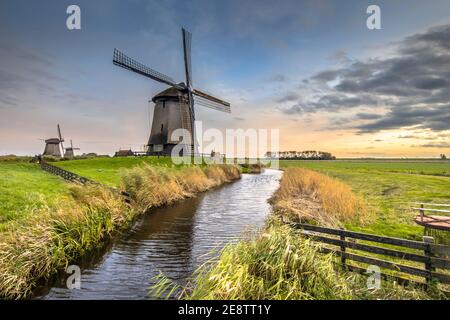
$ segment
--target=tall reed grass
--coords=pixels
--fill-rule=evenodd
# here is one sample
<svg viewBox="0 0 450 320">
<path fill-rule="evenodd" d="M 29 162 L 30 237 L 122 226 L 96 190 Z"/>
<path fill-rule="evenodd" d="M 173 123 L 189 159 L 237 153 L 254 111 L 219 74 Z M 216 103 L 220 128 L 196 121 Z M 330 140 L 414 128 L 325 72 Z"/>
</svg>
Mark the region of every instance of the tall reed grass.
<svg viewBox="0 0 450 320">
<path fill-rule="evenodd" d="M 349 278 L 335 272 L 332 262 L 332 255 L 324 255 L 319 253 L 317 244 L 292 233 L 288 226 L 270 227 L 261 235 L 229 245 L 222 251 L 219 261 L 211 268 L 207 266 L 200 268 L 193 282 L 195 284 L 192 290 L 187 289 L 185 299 L 271 299 L 350 299 L 352 295 L 349 286 Z"/>
<path fill-rule="evenodd" d="M 194 196 L 197 193 L 202 192 L 230 181 L 240 178 L 240 172 L 237 166 L 231 165 L 222 165 L 194 166 L 184 167 L 177 169 L 151 166 L 146 164 L 122 172 L 121 188 L 130 194 L 133 201 L 133 205 L 141 211 L 146 211 L 153 207 L 170 204 L 181 199 Z"/>
<path fill-rule="evenodd" d="M 150 288 L 150 295 L 162 298 L 196 299 L 255 300 L 263 299 L 272 300 L 306 300 L 389 299 L 434 299 L 445 298 L 442 294 L 434 291 L 428 292 L 412 287 L 404 287 L 389 281 L 384 281 L 379 289 L 369 289 L 367 285 L 367 277 L 357 274 L 348 272 L 336 266 L 336 256 L 332 253 L 324 254 L 319 251 L 321 244 L 312 241 L 302 236 L 298 231 L 280 222 L 279 219 L 271 218 L 265 231 L 261 234 L 255 234 L 234 244 L 230 244 L 222 250 L 218 261 L 213 260 L 206 263 L 198 269 L 189 283 L 183 288 L 162 274 L 156 277 L 157 283 Z"/>
<path fill-rule="evenodd" d="M 353 193 L 351 187 L 337 180 L 315 171 L 299 168 L 287 168 L 280 182 L 280 186 L 270 200 L 275 213 L 280 215 L 286 219 L 293 221 L 314 222 L 326 226 L 338 226 L 344 223 L 352 221 L 364 222 L 368 217 L 367 210 L 364 203 L 358 196 Z"/>
<path fill-rule="evenodd" d="M 166 168 L 156 169 L 146 165 L 123 172 L 122 189 L 131 194 L 133 200 L 131 206 L 126 206 L 116 192 L 100 186 L 74 186 L 70 187 L 71 197 L 67 200 L 61 201 L 52 207 L 36 208 L 29 219 L 18 224 L 10 224 L 7 229 L 0 233 L 0 297 L 11 299 L 24 298 L 28 297 L 36 286 L 46 281 L 58 271 L 100 245 L 115 232 L 125 229 L 140 214 L 152 207 L 168 204 L 180 199 L 193 196 L 197 193 L 240 177 L 240 172 L 236 167 L 227 165 L 220 166 L 188 167 L 177 170 Z"/>
</svg>

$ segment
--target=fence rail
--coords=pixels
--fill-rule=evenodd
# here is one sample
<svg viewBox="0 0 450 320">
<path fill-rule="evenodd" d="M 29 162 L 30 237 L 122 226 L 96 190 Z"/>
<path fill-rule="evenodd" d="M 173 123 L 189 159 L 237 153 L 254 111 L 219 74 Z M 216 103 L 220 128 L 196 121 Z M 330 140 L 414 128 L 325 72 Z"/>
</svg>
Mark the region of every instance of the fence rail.
<svg viewBox="0 0 450 320">
<path fill-rule="evenodd" d="M 73 182 L 78 182 L 84 185 L 85 184 L 90 183 L 94 183 L 93 181 L 87 178 L 86 178 L 74 173 L 61 168 L 50 164 L 42 160 L 41 159 L 40 164 L 40 165 L 43 170 L 55 175 L 57 175 L 65 179 L 66 180 Z"/>
<path fill-rule="evenodd" d="M 423 242 L 356 232 L 339 229 L 335 229 L 297 223 L 291 225 L 295 228 L 301 230 L 302 234 L 316 241 L 337 247 L 336 248 L 324 247 L 320 250 L 324 253 L 333 253 L 341 258 L 341 264 L 348 269 L 359 272 L 363 272 L 366 270 L 358 266 L 348 264 L 347 260 L 370 265 L 375 265 L 381 268 L 394 271 L 394 275 L 382 274 L 384 278 L 392 277 L 403 283 L 411 282 L 411 280 L 403 278 L 401 274 L 406 274 L 422 278 L 425 278 L 425 282 L 418 282 L 422 284 L 428 284 L 435 279 L 444 284 L 450 284 L 450 274 L 442 273 L 450 269 L 450 246 L 434 244 L 431 237 L 425 237 Z M 385 260 L 381 258 L 366 255 L 363 253 L 370 253 L 423 264 L 423 267 L 406 265 L 402 263 Z M 400 247 L 399 249 L 386 248 L 371 244 L 356 242 L 360 240 L 371 242 Z M 411 249 L 419 250 L 423 253 L 411 253 Z M 348 252 L 347 249 L 355 250 L 359 253 Z M 444 270 L 437 273 L 436 269 Z"/>
<path fill-rule="evenodd" d="M 41 159 L 40 164 L 41 169 L 54 175 L 60 176 L 61 177 L 68 181 L 83 184 L 81 185 L 93 184 L 102 185 L 99 183 L 94 181 L 87 178 L 61 168 L 50 164 Z M 131 204 L 131 196 L 127 192 L 121 191 L 117 189 L 106 186 L 103 186 L 108 188 L 115 193 L 120 195 L 126 204 Z"/>
</svg>

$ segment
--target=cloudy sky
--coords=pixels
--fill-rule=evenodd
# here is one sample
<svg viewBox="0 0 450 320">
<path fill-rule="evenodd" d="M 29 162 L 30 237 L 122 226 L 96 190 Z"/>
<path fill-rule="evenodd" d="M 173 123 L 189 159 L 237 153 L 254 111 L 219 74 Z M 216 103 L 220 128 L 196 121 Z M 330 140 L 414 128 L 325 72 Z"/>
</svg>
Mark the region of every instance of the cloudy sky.
<svg viewBox="0 0 450 320">
<path fill-rule="evenodd" d="M 61 123 L 64 136 L 85 152 L 112 153 L 120 148 L 141 149 L 148 139 L 153 106 L 148 100 L 165 86 L 113 65 L 111 61 L 113 48 L 117 48 L 147 65 L 179 81 L 184 81 L 180 28 L 184 26 L 192 32 L 192 61 L 194 86 L 231 102 L 233 111 L 230 115 L 199 107 L 197 119 L 203 120 L 205 127 L 224 128 L 276 128 L 280 130 L 280 149 L 285 150 L 317 149 L 331 152 L 341 157 L 436 157 L 441 153 L 450 153 L 450 4 L 449 0 L 419 1 L 329 1 L 325 0 L 293 1 L 238 0 L 220 1 L 97 1 L 3 1 L 0 6 L 0 154 L 40 154 L 44 147 L 41 139 L 56 136 L 56 123 Z M 382 30 L 369 30 L 366 26 L 366 9 L 372 3 L 381 7 Z M 66 25 L 66 7 L 75 3 L 81 7 L 81 30 L 67 30 Z"/>
</svg>

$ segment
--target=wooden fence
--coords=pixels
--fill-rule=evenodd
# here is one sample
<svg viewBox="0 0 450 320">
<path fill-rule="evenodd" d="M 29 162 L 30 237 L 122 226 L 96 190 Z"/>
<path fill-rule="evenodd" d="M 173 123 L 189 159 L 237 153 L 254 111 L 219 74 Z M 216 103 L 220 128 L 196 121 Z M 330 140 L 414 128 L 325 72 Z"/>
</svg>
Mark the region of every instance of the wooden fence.
<svg viewBox="0 0 450 320">
<path fill-rule="evenodd" d="M 78 182 L 82 184 L 93 183 L 95 183 L 87 178 L 86 178 L 79 175 L 63 169 L 59 167 L 49 164 L 43 160 L 40 161 L 40 166 L 43 170 L 55 175 L 57 175 L 65 179 L 66 180 L 73 182 Z"/>
<path fill-rule="evenodd" d="M 41 159 L 40 163 L 40 167 L 45 171 L 50 173 L 61 177 L 68 181 L 73 182 L 79 183 L 83 185 L 90 184 L 94 184 L 101 185 L 99 183 L 79 175 L 48 163 Z M 126 204 L 131 204 L 131 196 L 127 192 L 121 191 L 117 189 L 102 185 L 111 190 L 115 193 L 120 195 L 123 199 Z"/>
<path fill-rule="evenodd" d="M 380 274 L 384 279 L 390 278 L 396 280 L 403 285 L 412 282 L 417 282 L 421 284 L 428 284 L 432 281 L 436 280 L 444 284 L 450 284 L 450 274 L 441 273 L 450 270 L 450 246 L 434 244 L 432 237 L 424 237 L 424 241 L 415 241 L 404 239 L 380 236 L 369 234 L 349 231 L 338 229 L 327 228 L 305 224 L 292 224 L 294 228 L 301 229 L 302 234 L 316 241 L 338 247 L 336 248 L 324 247 L 320 250 L 324 253 L 334 253 L 340 257 L 341 264 L 349 270 L 361 273 L 366 273 L 366 269 L 357 266 L 348 264 L 347 260 L 370 265 L 375 265 L 381 268 L 395 271 L 391 274 Z M 415 262 L 423 265 L 423 269 L 418 266 L 411 266 L 367 255 L 367 253 L 375 254 L 403 260 Z M 425 282 L 402 278 L 406 274 L 421 278 L 425 278 Z M 399 247 L 399 249 L 395 249 L 369 244 L 366 242 L 372 242 Z M 444 271 L 437 272 L 437 268 Z M 362 239 L 363 243 L 356 241 Z M 357 254 L 353 251 L 363 252 Z M 412 253 L 412 251 L 418 252 L 420 253 Z M 347 251 L 351 248 L 352 252 Z"/>
</svg>

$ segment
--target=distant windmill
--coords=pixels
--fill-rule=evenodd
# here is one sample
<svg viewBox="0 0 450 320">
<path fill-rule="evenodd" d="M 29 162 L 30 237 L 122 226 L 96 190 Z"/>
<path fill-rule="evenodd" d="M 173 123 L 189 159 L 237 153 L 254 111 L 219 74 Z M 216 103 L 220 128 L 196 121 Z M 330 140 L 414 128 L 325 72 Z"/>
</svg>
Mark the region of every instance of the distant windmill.
<svg viewBox="0 0 450 320">
<path fill-rule="evenodd" d="M 43 155 L 58 157 L 64 156 L 64 149 L 63 145 L 64 139 L 63 140 L 61 133 L 60 126 L 58 123 L 57 128 L 57 130 L 59 138 L 54 138 L 46 139 L 45 141 L 46 145 L 44 150 Z"/>
<path fill-rule="evenodd" d="M 130 58 L 118 50 L 114 48 L 113 61 L 114 64 L 170 86 L 172 86 L 156 95 L 151 99 L 155 104 L 151 133 L 148 143 L 147 154 L 154 154 L 156 153 L 169 155 L 173 147 L 179 142 L 178 137 L 174 140 L 171 137 L 174 130 L 181 128 L 186 130 L 189 134 L 189 137 L 183 137 L 183 141 L 190 137 L 190 145 L 185 146 L 188 153 L 195 152 L 194 147 L 194 122 L 195 118 L 194 103 L 217 110 L 230 113 L 230 104 L 227 102 L 212 96 L 192 87 L 191 54 L 191 34 L 182 27 L 182 35 L 186 83 L 176 83 L 173 79 L 150 68 Z"/>
<path fill-rule="evenodd" d="M 73 145 L 72 140 L 70 140 L 70 147 L 65 148 L 65 153 L 64 157 L 69 158 L 73 158 L 74 156 L 74 150 L 80 150 L 80 148 L 74 148 Z"/>
</svg>

